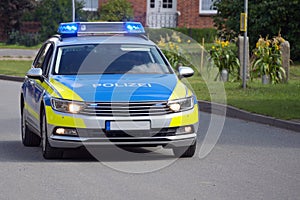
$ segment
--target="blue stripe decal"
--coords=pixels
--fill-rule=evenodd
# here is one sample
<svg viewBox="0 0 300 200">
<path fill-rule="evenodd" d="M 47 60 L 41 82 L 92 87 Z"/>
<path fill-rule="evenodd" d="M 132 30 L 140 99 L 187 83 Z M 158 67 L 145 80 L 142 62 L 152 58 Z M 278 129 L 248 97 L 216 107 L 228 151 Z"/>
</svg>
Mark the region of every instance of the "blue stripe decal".
<svg viewBox="0 0 300 200">
<path fill-rule="evenodd" d="M 106 121 L 105 124 L 105 130 L 110 131 L 111 129 L 110 125 L 110 121 Z"/>
<path fill-rule="evenodd" d="M 168 100 L 174 89 L 178 80 L 175 74 L 105 74 L 101 75 L 59 75 L 52 77 L 56 80 L 60 82 L 68 87 L 78 94 L 83 100 L 90 102 L 125 102 L 132 101 L 136 102 L 143 101 L 163 101 Z"/>
</svg>

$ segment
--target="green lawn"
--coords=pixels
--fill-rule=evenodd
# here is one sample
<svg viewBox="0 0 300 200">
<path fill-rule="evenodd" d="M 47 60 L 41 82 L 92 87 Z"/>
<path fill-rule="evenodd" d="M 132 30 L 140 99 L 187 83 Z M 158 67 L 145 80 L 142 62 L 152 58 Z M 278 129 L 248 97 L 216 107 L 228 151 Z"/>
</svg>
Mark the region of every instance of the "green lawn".
<svg viewBox="0 0 300 200">
<path fill-rule="evenodd" d="M 252 112 L 275 117 L 282 119 L 300 119 L 300 64 L 291 67 L 290 72 L 290 80 L 287 84 L 267 85 L 262 85 L 260 80 L 249 81 L 247 89 L 242 89 L 240 82 L 228 82 L 224 84 L 226 94 L 220 95 L 223 85 L 223 83 L 213 81 L 206 83 L 199 74 L 192 77 L 186 80 L 190 83 L 197 95 L 198 99 L 211 101 L 222 102 L 222 98 L 227 100 L 227 104 Z M 32 61 L 22 61 L 0 60 L 0 74 L 20 76 L 24 76 L 28 69 L 30 68 Z"/>
<path fill-rule="evenodd" d="M 31 66 L 32 62 L 33 61 L 9 60 L 0 60 L 0 74 L 11 75 L 15 76 L 19 76 L 23 77 Z"/>
<path fill-rule="evenodd" d="M 247 88 L 243 89 L 240 82 L 226 82 L 224 85 L 226 96 L 227 104 L 239 108 L 252 112 L 270 116 L 282 119 L 300 119 L 300 65 L 290 67 L 290 78 L 289 82 L 285 84 L 267 85 L 262 85 L 260 79 L 255 80 L 247 82 Z M 198 99 L 212 101 L 211 96 L 215 95 L 213 91 L 209 90 L 207 85 L 216 83 L 207 83 L 199 76 L 195 76 L 188 80 L 197 95 Z M 222 83 L 218 83 L 216 87 L 222 87 Z M 218 99 L 213 101 L 218 102 Z"/>
</svg>

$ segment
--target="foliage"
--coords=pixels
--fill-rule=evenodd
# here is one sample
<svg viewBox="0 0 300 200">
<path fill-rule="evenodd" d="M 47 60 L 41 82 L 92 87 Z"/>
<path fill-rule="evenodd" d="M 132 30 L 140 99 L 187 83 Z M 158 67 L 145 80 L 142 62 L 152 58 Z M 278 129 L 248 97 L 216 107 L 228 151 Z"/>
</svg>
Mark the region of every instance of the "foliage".
<svg viewBox="0 0 300 200">
<path fill-rule="evenodd" d="M 40 0 L 35 10 L 34 17 L 33 17 L 35 21 L 40 21 L 41 23 L 41 29 L 40 34 L 41 40 L 46 40 L 50 36 L 56 33 L 59 23 L 72 21 L 72 1 L 70 0 Z M 81 14 L 83 6 L 82 2 L 76 1 L 75 0 L 76 15 L 75 19 L 78 19 Z"/>
<path fill-rule="evenodd" d="M 133 20 L 133 9 L 131 4 L 126 0 L 111 0 L 104 4 L 103 4 L 100 10 L 100 19 L 104 21 L 130 21 L 132 18 Z"/>
<path fill-rule="evenodd" d="M 217 67 L 219 71 L 218 76 L 221 75 L 222 70 L 227 70 L 228 72 L 234 79 L 235 80 L 239 78 L 239 72 L 240 62 L 235 53 L 230 46 L 230 42 L 226 41 L 216 40 L 215 43 L 210 51 L 211 58 L 213 62 L 214 66 L 216 66 Z"/>
<path fill-rule="evenodd" d="M 267 38 L 263 38 L 261 37 L 256 44 L 256 48 L 254 50 L 254 58 L 252 66 L 252 75 L 256 76 L 261 75 L 266 75 L 270 76 L 270 77 L 272 84 L 281 82 L 284 79 L 285 75 L 285 71 L 283 67 L 282 66 L 282 61 L 280 48 L 280 44 L 284 42 L 284 40 L 282 37 L 278 36 L 279 37 L 276 37 L 271 40 Z"/>
<path fill-rule="evenodd" d="M 21 21 L 21 18 L 24 13 L 25 12 L 34 8 L 35 1 L 33 0 L 1 0 L 0 3 L 0 35 L 3 35 L 6 39 L 10 32 L 14 30 L 19 30 Z"/>
<path fill-rule="evenodd" d="M 277 35 L 279 31 L 283 37 L 291 43 L 291 58 L 294 60 L 300 60 L 300 22 L 300 0 L 285 1 L 279 0 L 271 0 L 267 1 L 263 0 L 257 0 L 248 2 L 248 34 L 251 48 L 255 48 L 255 42 L 259 36 L 265 37 L 269 35 Z M 240 33 L 239 29 L 240 21 L 240 13 L 244 12 L 244 0 L 216 0 L 214 5 L 218 10 L 218 14 L 214 18 L 215 25 L 217 26 L 218 30 L 222 31 L 224 37 L 228 39 L 235 37 Z"/>
<path fill-rule="evenodd" d="M 14 31 L 10 32 L 9 36 L 6 42 L 6 44 L 14 44 L 28 46 L 26 47 L 38 45 L 40 40 L 39 37 L 40 36 L 36 33 L 21 33 L 18 31 Z"/>
<path fill-rule="evenodd" d="M 182 43 L 181 37 L 177 35 L 176 32 L 172 32 L 174 33 L 170 36 L 167 34 L 165 38 L 161 36 L 160 35 L 160 39 L 157 43 L 157 44 L 161 49 L 173 68 L 176 68 L 180 66 L 180 65 L 187 66 L 189 65 L 189 59 L 187 56 L 187 55 L 182 48 L 180 48 L 179 44 Z M 191 42 L 192 41 L 187 41 L 187 43 Z"/>
<path fill-rule="evenodd" d="M 215 39 L 217 35 L 217 30 L 214 28 L 187 28 L 183 27 L 185 28 L 171 28 L 174 30 L 182 33 L 192 38 L 197 41 L 197 42 L 201 44 L 202 43 L 202 39 L 204 39 L 205 43 L 210 43 L 214 42 Z"/>
</svg>

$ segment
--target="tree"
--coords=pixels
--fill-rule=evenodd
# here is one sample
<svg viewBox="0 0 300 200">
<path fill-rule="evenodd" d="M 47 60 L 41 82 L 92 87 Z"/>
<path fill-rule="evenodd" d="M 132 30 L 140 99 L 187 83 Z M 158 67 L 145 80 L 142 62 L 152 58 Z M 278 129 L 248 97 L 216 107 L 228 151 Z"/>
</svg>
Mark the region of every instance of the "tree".
<svg viewBox="0 0 300 200">
<path fill-rule="evenodd" d="M 46 39 L 50 36 L 56 33 L 59 23 L 72 21 L 72 1 L 70 0 L 41 0 L 38 5 L 35 12 L 35 20 L 40 21 L 41 25 L 41 29 L 40 34 L 42 40 Z M 82 11 L 83 5 L 81 2 L 75 1 L 76 13 L 76 19 L 78 19 Z"/>
<path fill-rule="evenodd" d="M 111 0 L 101 6 L 100 13 L 100 19 L 104 21 L 128 21 L 132 19 L 133 17 L 133 9 L 131 4 L 126 0 Z"/>
<path fill-rule="evenodd" d="M 256 42 L 260 36 L 265 37 L 269 36 L 270 37 L 276 36 L 280 33 L 282 37 L 289 41 L 291 46 L 291 58 L 294 60 L 300 60 L 300 22 L 300 0 L 293 0 L 289 1 L 285 0 L 271 0 L 267 1 L 263 0 L 253 0 L 248 2 L 248 34 L 251 48 L 252 47 L 253 49 Z M 215 26 L 228 37 L 235 37 L 240 33 L 239 29 L 240 21 L 240 13 L 244 12 L 244 0 L 216 0 L 213 5 L 218 9 L 218 14 L 214 18 Z"/>
<path fill-rule="evenodd" d="M 33 10 L 35 1 L 33 0 L 1 0 L 0 3 L 0 34 L 4 40 L 5 39 L 7 38 L 10 32 L 15 31 L 20 29 L 21 19 L 22 15 L 28 10 Z"/>
</svg>

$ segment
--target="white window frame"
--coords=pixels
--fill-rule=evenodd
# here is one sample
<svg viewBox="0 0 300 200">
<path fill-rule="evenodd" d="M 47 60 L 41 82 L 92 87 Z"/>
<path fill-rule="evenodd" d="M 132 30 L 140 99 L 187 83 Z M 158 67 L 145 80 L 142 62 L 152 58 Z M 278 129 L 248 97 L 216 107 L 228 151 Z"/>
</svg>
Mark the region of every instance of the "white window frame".
<svg viewBox="0 0 300 200">
<path fill-rule="evenodd" d="M 217 10 L 203 10 L 202 7 L 202 1 L 204 0 L 199 0 L 199 14 L 217 14 Z M 210 1 L 212 0 L 207 0 Z"/>
<path fill-rule="evenodd" d="M 80 0 L 85 3 L 85 4 L 83 8 L 84 11 L 97 11 L 99 6 L 99 1 L 95 0 Z"/>
</svg>

